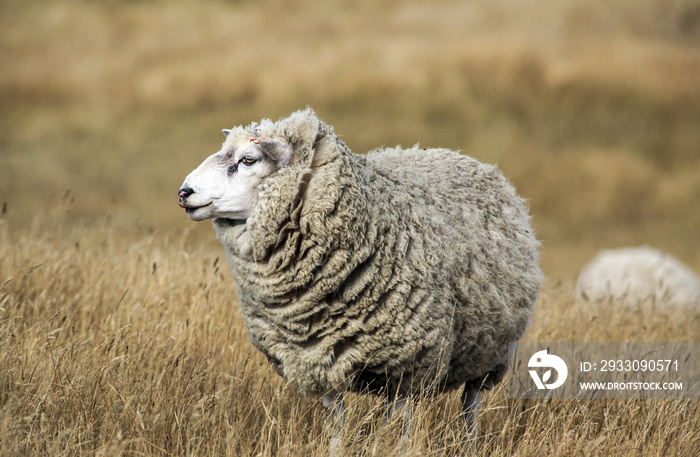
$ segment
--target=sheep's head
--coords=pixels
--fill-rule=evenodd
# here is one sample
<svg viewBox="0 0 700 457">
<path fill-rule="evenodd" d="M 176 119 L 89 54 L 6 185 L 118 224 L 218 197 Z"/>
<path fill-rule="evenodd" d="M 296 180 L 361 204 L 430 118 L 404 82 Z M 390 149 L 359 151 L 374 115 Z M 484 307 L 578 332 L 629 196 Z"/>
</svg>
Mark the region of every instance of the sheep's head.
<svg viewBox="0 0 700 457">
<path fill-rule="evenodd" d="M 191 219 L 198 221 L 210 218 L 218 218 L 245 221 L 253 212 L 261 185 L 266 179 L 285 167 L 309 167 L 318 166 L 332 158 L 327 155 L 338 151 L 330 147 L 328 153 L 319 153 L 316 149 L 323 138 L 332 132 L 332 128 L 322 123 L 311 108 L 305 108 L 277 122 L 265 119 L 258 123 L 223 131 L 226 138 L 221 150 L 209 157 L 187 177 L 178 192 L 179 204 Z"/>
<path fill-rule="evenodd" d="M 253 137 L 248 129 L 237 128 L 233 130 L 222 130 L 226 138 L 221 150 L 207 158 L 198 168 L 188 175 L 178 192 L 179 204 L 191 219 L 197 221 L 215 217 L 242 221 L 249 217 L 254 207 L 261 183 L 269 176 L 288 165 L 291 157 L 291 148 L 284 139 Z"/>
</svg>

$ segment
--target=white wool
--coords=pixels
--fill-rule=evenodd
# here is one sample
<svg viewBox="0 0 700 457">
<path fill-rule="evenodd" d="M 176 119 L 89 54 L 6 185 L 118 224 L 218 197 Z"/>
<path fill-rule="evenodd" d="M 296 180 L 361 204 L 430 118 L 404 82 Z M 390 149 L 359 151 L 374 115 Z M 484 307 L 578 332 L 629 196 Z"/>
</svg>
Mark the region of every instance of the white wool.
<svg viewBox="0 0 700 457">
<path fill-rule="evenodd" d="M 700 280 L 691 270 L 671 255 L 649 247 L 632 247 L 612 250 L 603 250 L 583 268 L 576 285 L 575 292 L 577 299 L 588 302 L 599 302 L 610 301 L 630 305 L 646 303 L 668 304 L 673 306 L 700 305 Z"/>
</svg>

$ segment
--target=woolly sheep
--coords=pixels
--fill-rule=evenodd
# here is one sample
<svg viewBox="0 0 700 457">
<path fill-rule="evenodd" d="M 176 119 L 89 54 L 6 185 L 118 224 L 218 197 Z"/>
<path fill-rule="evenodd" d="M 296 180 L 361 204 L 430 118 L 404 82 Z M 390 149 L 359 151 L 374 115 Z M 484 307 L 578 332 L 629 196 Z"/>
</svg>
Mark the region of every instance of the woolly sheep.
<svg viewBox="0 0 700 457">
<path fill-rule="evenodd" d="M 323 397 L 324 404 L 342 424 L 343 406 L 339 395 L 344 391 L 373 392 L 398 401 L 399 409 L 410 394 L 430 394 L 463 386 L 463 410 L 469 433 L 473 437 L 481 389 L 489 389 L 501 380 L 507 369 L 508 343 L 517 341 L 525 330 L 543 278 L 538 265 L 538 243 L 533 235 L 524 203 L 497 168 L 446 149 L 388 149 L 372 151 L 365 156 L 354 154 L 309 107 L 275 123 L 268 119 L 222 132 L 227 136 L 221 150 L 208 158 L 186 178 L 179 192 L 179 203 L 194 221 L 210 218 L 222 243 L 236 283 L 246 329 L 253 346 L 265 354 L 278 374 L 296 386 L 306 397 Z"/>
<path fill-rule="evenodd" d="M 673 306 L 696 305 L 700 304 L 700 281 L 694 273 L 671 255 L 649 247 L 631 247 L 618 249 L 601 251 L 584 267 L 577 281 L 575 295 L 579 301 L 590 302 L 602 302 L 609 301 L 629 305 L 648 303 L 665 303 Z"/>
</svg>

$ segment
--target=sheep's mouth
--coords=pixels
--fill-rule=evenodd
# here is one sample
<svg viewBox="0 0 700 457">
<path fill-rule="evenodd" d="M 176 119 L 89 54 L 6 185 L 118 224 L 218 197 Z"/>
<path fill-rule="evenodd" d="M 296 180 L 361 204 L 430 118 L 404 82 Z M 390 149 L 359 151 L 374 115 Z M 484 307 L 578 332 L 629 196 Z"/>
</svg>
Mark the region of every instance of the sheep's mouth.
<svg viewBox="0 0 700 457">
<path fill-rule="evenodd" d="M 180 206 L 184 208 L 187 212 L 195 211 L 202 208 L 209 206 L 213 203 L 211 202 L 208 203 L 204 205 L 196 206 L 195 206 L 184 203 L 181 203 Z"/>
<path fill-rule="evenodd" d="M 195 215 L 198 211 L 204 208 L 206 208 L 212 205 L 212 202 L 209 203 L 204 205 L 196 206 L 183 206 L 186 212 L 187 216 L 195 220 L 199 220 L 198 219 Z"/>
</svg>

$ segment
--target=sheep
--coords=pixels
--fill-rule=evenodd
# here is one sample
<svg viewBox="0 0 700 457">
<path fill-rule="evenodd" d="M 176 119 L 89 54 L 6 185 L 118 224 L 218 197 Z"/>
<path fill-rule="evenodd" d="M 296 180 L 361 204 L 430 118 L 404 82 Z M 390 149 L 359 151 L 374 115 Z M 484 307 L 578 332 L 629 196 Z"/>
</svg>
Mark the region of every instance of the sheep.
<svg viewBox="0 0 700 457">
<path fill-rule="evenodd" d="M 186 178 L 179 192 L 179 204 L 195 222 L 211 218 L 235 279 L 246 331 L 253 346 L 266 355 L 275 371 L 310 399 L 322 397 L 325 408 L 342 427 L 343 416 L 342 391 L 380 394 L 408 417 L 405 401 L 415 395 L 429 395 L 463 387 L 462 404 L 468 438 L 474 438 L 481 391 L 499 383 L 507 371 L 508 343 L 518 340 L 526 328 L 543 279 L 538 262 L 539 243 L 533 233 L 525 204 L 497 168 L 447 149 L 393 148 L 371 151 L 365 156 L 354 154 L 309 107 L 275 123 L 268 119 L 222 132 L 227 137 L 220 151 L 210 156 Z"/>
<path fill-rule="evenodd" d="M 700 281 L 694 273 L 671 255 L 649 247 L 631 247 L 609 250 L 602 250 L 585 266 L 578 278 L 574 293 L 578 302 L 616 302 L 626 306 L 661 303 L 673 306 L 700 305 Z"/>
</svg>

